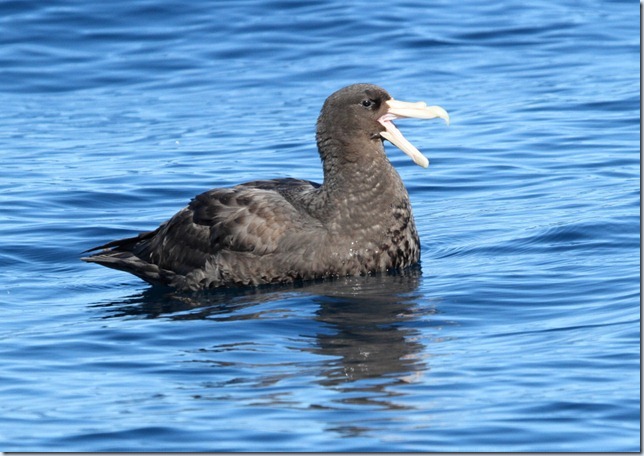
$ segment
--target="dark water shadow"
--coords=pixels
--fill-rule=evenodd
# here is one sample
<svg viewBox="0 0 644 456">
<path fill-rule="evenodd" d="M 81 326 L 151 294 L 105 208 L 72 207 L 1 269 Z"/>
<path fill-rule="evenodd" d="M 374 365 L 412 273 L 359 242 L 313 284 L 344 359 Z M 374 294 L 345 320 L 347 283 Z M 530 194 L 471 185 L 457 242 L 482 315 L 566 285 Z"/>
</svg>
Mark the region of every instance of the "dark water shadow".
<svg viewBox="0 0 644 456">
<path fill-rule="evenodd" d="M 420 332 L 415 326 L 420 318 L 435 313 L 434 308 L 421 308 L 413 295 L 399 297 L 394 301 L 391 295 L 349 302 L 326 297 L 318 297 L 314 299 L 320 306 L 315 318 L 318 322 L 322 322 L 333 331 L 317 334 L 316 346 L 311 352 L 322 355 L 336 357 L 337 361 L 328 363 L 325 371 L 323 384 L 331 386 L 364 379 L 375 379 L 389 376 L 399 380 L 427 367 L 420 355 L 425 349 Z"/>
<path fill-rule="evenodd" d="M 344 404 L 375 406 L 388 410 L 408 408 L 396 402 L 394 397 L 400 394 L 392 391 L 390 386 L 413 382 L 428 370 L 426 348 L 419 328 L 431 324 L 432 316 L 436 311 L 418 290 L 421 273 L 417 270 L 402 274 L 344 278 L 328 281 L 290 286 L 231 290 L 203 293 L 179 294 L 151 288 L 124 301 L 95 305 L 108 312 L 103 318 L 164 318 L 172 320 L 203 319 L 222 321 L 277 318 L 262 311 L 264 303 L 277 302 L 297 296 L 309 304 L 310 323 L 303 322 L 295 329 L 297 337 L 311 338 L 312 343 L 298 349 L 304 352 L 317 355 L 313 374 L 318 384 L 347 395 Z M 289 370 L 285 377 L 302 375 L 302 369 L 311 374 L 311 365 L 301 365 Z M 216 349 L 209 347 L 202 350 L 216 355 Z M 317 307 L 310 317 L 310 303 L 315 303 Z M 358 431 L 347 429 L 350 434 Z M 228 345 L 236 342 L 227 340 Z"/>
<path fill-rule="evenodd" d="M 341 295 L 317 295 L 313 299 L 319 306 L 315 317 L 316 321 L 323 323 L 332 331 L 317 334 L 315 346 L 310 351 L 316 354 L 335 358 L 323 365 L 319 383 L 340 393 L 341 401 L 340 407 L 357 407 L 367 410 L 412 410 L 411 401 L 401 401 L 403 395 L 399 386 L 417 381 L 429 370 L 426 341 L 420 329 L 431 323 L 436 310 L 418 290 L 419 277 L 406 277 L 368 282 L 355 287 L 356 293 L 345 293 Z M 344 436 L 356 436 L 375 431 L 365 421 L 361 424 L 338 419 L 329 429 Z"/>
<path fill-rule="evenodd" d="M 181 320 L 191 319 L 224 318 L 227 313 L 230 319 L 247 319 L 249 316 L 235 315 L 239 310 L 270 302 L 277 302 L 290 296 L 299 295 L 309 297 L 314 300 L 318 297 L 328 298 L 322 300 L 336 303 L 343 302 L 348 306 L 368 302 L 381 306 L 407 300 L 404 295 L 417 289 L 421 278 L 420 267 L 393 274 L 380 274 L 372 276 L 347 277 L 282 285 L 270 285 L 258 287 L 230 288 L 193 292 L 178 292 L 168 288 L 150 287 L 141 292 L 117 301 L 94 304 L 89 307 L 101 308 L 105 313 L 102 318 L 161 318 Z"/>
</svg>

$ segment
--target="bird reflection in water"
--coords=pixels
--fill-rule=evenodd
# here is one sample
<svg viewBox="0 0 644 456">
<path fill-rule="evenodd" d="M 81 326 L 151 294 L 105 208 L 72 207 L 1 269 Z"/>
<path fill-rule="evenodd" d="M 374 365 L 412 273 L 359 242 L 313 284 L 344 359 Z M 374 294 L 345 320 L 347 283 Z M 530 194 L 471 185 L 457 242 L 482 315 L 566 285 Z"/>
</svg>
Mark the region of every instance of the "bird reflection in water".
<svg viewBox="0 0 644 456">
<path fill-rule="evenodd" d="M 211 319 L 213 323 L 249 320 L 270 321 L 262 328 L 274 328 L 276 339 L 297 341 L 285 349 L 283 344 L 266 348 L 264 336 L 259 343 L 252 340 L 266 335 L 253 335 L 254 328 L 241 340 L 236 341 L 226 337 L 213 337 L 214 346 L 194 348 L 201 359 L 195 361 L 215 366 L 235 367 L 236 362 L 245 372 L 255 367 L 252 378 L 235 377 L 235 383 L 254 384 L 263 387 L 294 381 L 299 376 L 307 376 L 317 383 L 340 394 L 332 403 L 343 408 L 349 404 L 393 410 L 408 408 L 404 404 L 396 402 L 395 397 L 405 394 L 398 386 L 419 380 L 428 369 L 425 327 L 432 324 L 433 306 L 421 300 L 417 289 L 421 271 L 414 269 L 403 274 L 353 277 L 272 289 L 227 290 L 213 293 L 163 294 L 151 289 L 127 302 L 102 305 L 111 311 L 104 318 L 163 318 L 173 320 Z M 255 405 L 262 404 L 298 406 L 282 392 L 277 396 L 266 391 L 253 397 L 239 398 Z M 306 311 L 281 314 L 275 311 L 274 302 L 291 303 L 294 297 L 308 306 Z M 249 349 L 255 352 L 269 350 L 261 364 L 253 365 L 244 356 L 235 361 L 235 352 L 241 354 Z M 231 378 L 207 382 L 207 388 L 230 387 Z M 292 326 L 280 326 L 280 319 L 293 317 L 298 322 Z M 333 404 L 321 403 L 309 405 L 329 408 Z M 315 357 L 293 354 L 292 350 Z M 316 305 L 311 316 L 311 302 Z M 273 307 L 267 311 L 267 303 Z"/>
<path fill-rule="evenodd" d="M 422 372 L 426 367 L 420 356 L 424 349 L 418 329 L 414 328 L 414 322 L 422 311 L 417 302 L 418 296 L 413 293 L 417 283 L 417 277 L 387 277 L 394 280 L 381 280 L 367 281 L 351 280 L 351 294 L 317 295 L 312 299 L 319 304 L 316 320 L 324 323 L 332 332 L 317 334 L 317 346 L 310 351 L 317 354 L 336 357 L 338 361 L 329 363 L 329 368 L 324 375 L 326 379 L 322 383 L 332 385 L 370 378 L 381 378 L 387 376 L 401 380 L 410 379 L 418 372 Z M 433 311 L 425 309 L 425 313 Z"/>
</svg>

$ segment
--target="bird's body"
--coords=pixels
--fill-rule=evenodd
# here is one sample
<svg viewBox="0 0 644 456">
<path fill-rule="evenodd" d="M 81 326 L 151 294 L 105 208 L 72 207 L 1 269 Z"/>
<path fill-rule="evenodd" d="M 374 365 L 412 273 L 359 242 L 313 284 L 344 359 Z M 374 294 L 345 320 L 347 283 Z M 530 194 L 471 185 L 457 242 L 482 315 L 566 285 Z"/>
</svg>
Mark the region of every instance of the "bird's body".
<svg viewBox="0 0 644 456">
<path fill-rule="evenodd" d="M 324 182 L 320 184 L 296 179 L 280 179 L 250 182 L 233 187 L 210 190 L 195 197 L 189 205 L 155 230 L 132 238 L 118 240 L 92 250 L 102 250 L 83 259 L 132 273 L 152 284 L 165 285 L 184 290 L 289 282 L 321 278 L 365 274 L 406 268 L 419 262 L 420 246 L 408 195 L 400 177 L 385 155 L 381 134 L 391 128 L 382 119 L 390 112 L 385 103 L 392 98 L 383 90 L 373 85 L 359 84 L 340 90 L 327 99 L 318 121 L 317 141 L 324 168 Z"/>
</svg>

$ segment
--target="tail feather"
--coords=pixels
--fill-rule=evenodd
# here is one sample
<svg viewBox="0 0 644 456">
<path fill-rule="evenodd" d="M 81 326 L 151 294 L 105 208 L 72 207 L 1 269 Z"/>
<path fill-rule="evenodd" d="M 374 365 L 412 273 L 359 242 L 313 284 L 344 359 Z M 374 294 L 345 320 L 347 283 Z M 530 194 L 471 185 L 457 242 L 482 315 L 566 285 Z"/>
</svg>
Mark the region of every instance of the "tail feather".
<svg viewBox="0 0 644 456">
<path fill-rule="evenodd" d="M 162 268 L 155 264 L 151 263 L 140 257 L 135 253 L 143 250 L 148 241 L 158 231 L 154 231 L 142 233 L 134 237 L 116 240 L 100 246 L 89 249 L 82 253 L 99 252 L 81 258 L 82 261 L 99 264 L 103 266 L 133 274 L 153 285 L 170 285 L 180 280 L 180 276 L 173 272 Z"/>
<path fill-rule="evenodd" d="M 143 241 L 149 240 L 151 238 L 158 232 L 158 229 L 153 231 L 141 233 L 138 235 L 133 237 L 115 240 L 100 246 L 94 247 L 87 250 L 81 253 L 86 253 L 93 252 L 99 250 L 104 250 L 112 249 L 122 251 L 132 251 L 136 245 Z"/>
</svg>

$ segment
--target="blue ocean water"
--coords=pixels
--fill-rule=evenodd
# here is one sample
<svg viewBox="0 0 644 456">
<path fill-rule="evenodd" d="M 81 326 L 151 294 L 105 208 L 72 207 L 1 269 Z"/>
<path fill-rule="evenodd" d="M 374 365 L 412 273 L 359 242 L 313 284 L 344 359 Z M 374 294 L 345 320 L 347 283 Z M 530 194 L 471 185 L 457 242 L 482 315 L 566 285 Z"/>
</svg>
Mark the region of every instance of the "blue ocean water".
<svg viewBox="0 0 644 456">
<path fill-rule="evenodd" d="M 376 0 L 350 2 L 118 0 L 108 2 L 6 0 L 0 3 L 0 348 L 0 451 L 640 451 L 640 118 L 638 14 L 634 3 L 622 1 L 387 2 Z M 177 295 L 157 291 L 133 276 L 78 261 L 83 249 L 157 227 L 201 191 L 260 178 L 295 177 L 321 181 L 322 174 L 314 140 L 315 121 L 325 97 L 353 82 L 374 82 L 398 99 L 439 104 L 451 112 L 451 127 L 436 122 L 398 121 L 399 129 L 431 159 L 430 168 L 422 170 L 391 145 L 386 148 L 409 190 L 422 243 L 422 272 L 408 276 L 356 278 L 297 287 Z"/>
</svg>

